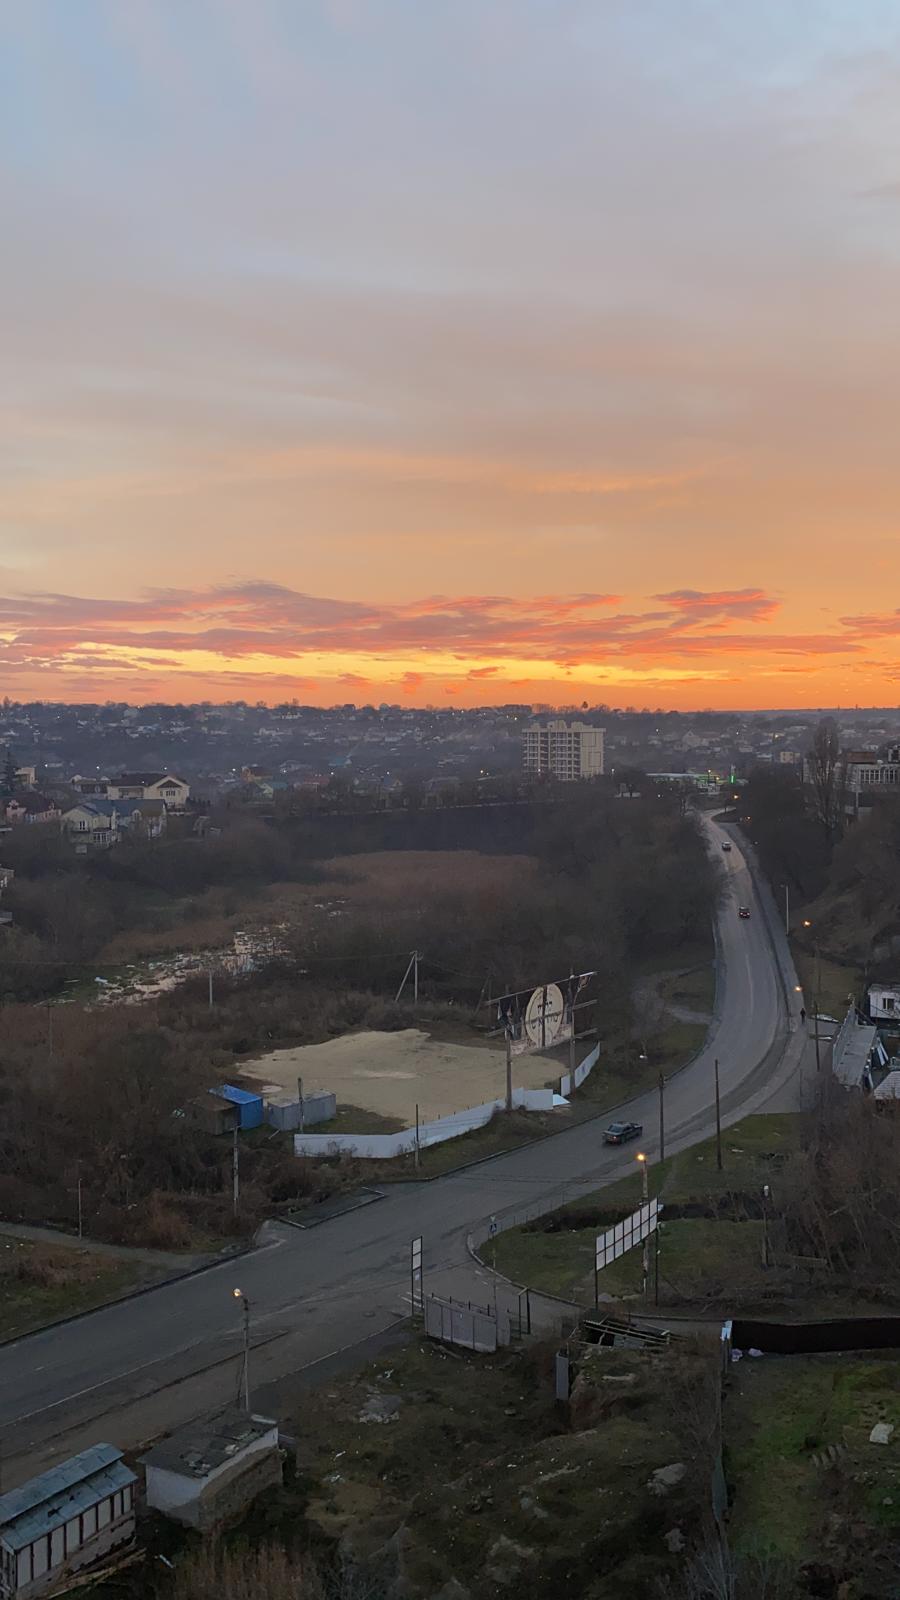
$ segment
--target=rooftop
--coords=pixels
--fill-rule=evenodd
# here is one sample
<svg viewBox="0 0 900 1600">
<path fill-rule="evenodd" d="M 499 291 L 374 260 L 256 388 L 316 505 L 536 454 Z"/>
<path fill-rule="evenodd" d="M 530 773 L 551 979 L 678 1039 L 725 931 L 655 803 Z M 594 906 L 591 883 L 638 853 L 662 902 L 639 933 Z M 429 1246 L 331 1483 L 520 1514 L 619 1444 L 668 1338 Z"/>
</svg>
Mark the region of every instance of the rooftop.
<svg viewBox="0 0 900 1600">
<path fill-rule="evenodd" d="M 230 1409 L 214 1417 L 202 1419 L 179 1430 L 156 1445 L 140 1459 L 144 1464 L 201 1480 L 277 1427 L 276 1420 L 255 1415 L 249 1416 L 235 1409 Z"/>
<path fill-rule="evenodd" d="M 121 1451 L 111 1445 L 102 1443 L 93 1446 L 0 1497 L 0 1539 L 10 1549 L 17 1550 L 114 1492 L 136 1481 L 136 1475 L 123 1463 Z"/>
<path fill-rule="evenodd" d="M 222 1085 L 210 1092 L 234 1104 L 241 1105 L 255 1104 L 263 1099 L 261 1093 L 254 1093 L 229 1085 Z"/>
</svg>

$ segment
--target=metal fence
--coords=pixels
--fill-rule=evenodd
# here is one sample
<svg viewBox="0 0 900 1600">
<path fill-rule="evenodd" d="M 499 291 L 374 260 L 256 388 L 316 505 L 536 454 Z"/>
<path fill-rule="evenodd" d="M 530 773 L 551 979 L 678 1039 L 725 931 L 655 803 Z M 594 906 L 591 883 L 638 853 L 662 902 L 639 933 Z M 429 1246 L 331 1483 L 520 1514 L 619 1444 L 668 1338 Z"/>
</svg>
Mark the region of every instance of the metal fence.
<svg viewBox="0 0 900 1600">
<path fill-rule="evenodd" d="M 425 1331 L 427 1336 L 448 1344 L 456 1345 L 483 1353 L 492 1353 L 511 1342 L 510 1317 L 503 1306 L 493 1309 L 429 1295 L 425 1301 Z"/>
</svg>

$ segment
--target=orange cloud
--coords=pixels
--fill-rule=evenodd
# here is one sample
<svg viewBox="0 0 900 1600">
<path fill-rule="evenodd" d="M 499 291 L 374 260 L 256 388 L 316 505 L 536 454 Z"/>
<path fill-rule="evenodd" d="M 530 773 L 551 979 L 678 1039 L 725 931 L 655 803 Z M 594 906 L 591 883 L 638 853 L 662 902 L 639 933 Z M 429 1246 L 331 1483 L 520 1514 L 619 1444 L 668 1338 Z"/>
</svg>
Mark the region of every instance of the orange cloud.
<svg viewBox="0 0 900 1600">
<path fill-rule="evenodd" d="M 844 618 L 829 632 L 771 630 L 779 602 L 759 587 L 709 591 L 685 589 L 652 595 L 649 608 L 616 609 L 619 597 L 603 593 L 566 594 L 433 596 L 396 603 L 315 596 L 264 580 L 243 580 L 201 589 L 159 589 L 136 599 L 102 599 L 53 593 L 0 596 L 0 671 L 10 686 L 30 683 L 61 698 L 78 695 L 77 684 L 123 681 L 147 685 L 147 697 L 164 692 L 168 680 L 173 697 L 182 697 L 184 680 L 202 682 L 204 699 L 220 685 L 222 699 L 239 683 L 255 695 L 289 685 L 311 685 L 326 702 L 346 690 L 386 692 L 397 683 L 408 697 L 433 684 L 436 692 L 484 699 L 527 684 L 542 698 L 577 688 L 603 695 L 637 686 L 741 683 L 747 686 L 787 671 L 790 658 L 803 657 L 805 671 L 827 660 L 865 659 L 870 638 L 900 634 L 900 613 Z"/>
</svg>

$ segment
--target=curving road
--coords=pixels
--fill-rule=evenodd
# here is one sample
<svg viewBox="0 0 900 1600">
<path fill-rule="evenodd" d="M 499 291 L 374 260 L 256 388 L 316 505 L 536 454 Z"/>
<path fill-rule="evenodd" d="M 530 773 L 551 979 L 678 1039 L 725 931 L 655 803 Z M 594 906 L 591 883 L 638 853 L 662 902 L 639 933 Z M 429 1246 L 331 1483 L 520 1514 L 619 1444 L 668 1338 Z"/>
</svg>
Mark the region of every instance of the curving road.
<svg viewBox="0 0 900 1600">
<path fill-rule="evenodd" d="M 251 1369 L 258 1403 L 265 1402 L 266 1386 L 282 1375 L 311 1367 L 396 1325 L 408 1305 L 410 1239 L 423 1236 L 428 1290 L 485 1301 L 496 1289 L 467 1252 L 467 1235 L 493 1214 L 510 1224 L 521 1207 L 550 1210 L 565 1193 L 570 1197 L 617 1177 L 633 1164 L 633 1151 L 605 1147 L 600 1140 L 604 1119 L 565 1130 L 555 1137 L 428 1183 L 397 1186 L 378 1202 L 305 1231 L 268 1224 L 266 1242 L 246 1256 L 0 1348 L 0 1441 L 5 1487 L 100 1437 L 128 1447 L 233 1397 L 240 1328 L 232 1289 L 239 1284 L 251 1304 L 254 1350 Z M 718 1057 L 724 1123 L 779 1098 L 779 1110 L 799 1102 L 801 1040 L 792 1018 L 793 970 L 767 889 L 758 887 L 736 841 L 730 854 L 721 854 L 728 878 L 717 923 L 719 973 L 716 1018 L 704 1050 L 669 1082 L 666 1092 L 666 1148 L 672 1153 L 714 1131 L 713 1060 Z M 622 1107 L 622 1114 L 644 1123 L 651 1161 L 657 1150 L 657 1096 L 649 1092 Z M 724 831 L 707 820 L 711 849 L 720 855 Z M 753 908 L 749 922 L 737 917 L 740 902 Z"/>
</svg>

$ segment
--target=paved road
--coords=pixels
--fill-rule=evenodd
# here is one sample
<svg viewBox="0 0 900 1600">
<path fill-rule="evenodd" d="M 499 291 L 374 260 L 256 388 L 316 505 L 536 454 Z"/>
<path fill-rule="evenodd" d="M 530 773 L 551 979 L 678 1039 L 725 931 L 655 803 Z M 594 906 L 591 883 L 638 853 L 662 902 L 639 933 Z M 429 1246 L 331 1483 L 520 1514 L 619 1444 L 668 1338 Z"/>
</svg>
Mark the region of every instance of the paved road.
<svg viewBox="0 0 900 1600">
<path fill-rule="evenodd" d="M 231 1297 L 236 1285 L 248 1296 L 252 1310 L 254 1383 L 303 1368 L 394 1325 L 408 1303 L 410 1239 L 423 1235 L 428 1289 L 485 1299 L 492 1291 L 487 1274 L 467 1255 L 467 1235 L 493 1213 L 501 1216 L 542 1200 L 546 1211 L 559 1199 L 562 1183 L 570 1197 L 610 1180 L 633 1165 L 634 1151 L 603 1147 L 597 1122 L 570 1128 L 554 1138 L 436 1181 L 392 1188 L 385 1199 L 307 1231 L 269 1225 L 266 1243 L 246 1257 L 0 1348 L 0 1441 L 7 1485 L 95 1437 L 131 1447 L 175 1421 L 220 1403 L 233 1393 L 240 1334 L 239 1304 Z M 797 1053 L 772 941 L 776 921 L 765 889 L 758 891 L 736 843 L 725 862 L 729 887 L 717 923 L 721 971 L 716 1017 L 705 1050 L 669 1083 L 666 1094 L 667 1150 L 673 1152 L 709 1134 L 714 1128 L 713 1060 L 719 1058 L 723 1120 L 727 1122 L 780 1096 L 781 1110 L 796 1097 Z M 645 1145 L 652 1160 L 658 1146 L 656 1093 L 637 1098 L 624 1110 L 647 1129 Z M 719 852 L 723 832 L 709 822 L 711 848 Z M 738 920 L 738 903 L 752 906 L 750 921 Z"/>
</svg>

